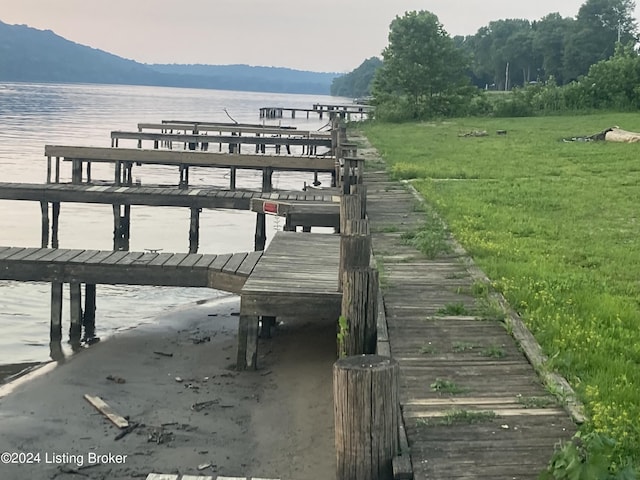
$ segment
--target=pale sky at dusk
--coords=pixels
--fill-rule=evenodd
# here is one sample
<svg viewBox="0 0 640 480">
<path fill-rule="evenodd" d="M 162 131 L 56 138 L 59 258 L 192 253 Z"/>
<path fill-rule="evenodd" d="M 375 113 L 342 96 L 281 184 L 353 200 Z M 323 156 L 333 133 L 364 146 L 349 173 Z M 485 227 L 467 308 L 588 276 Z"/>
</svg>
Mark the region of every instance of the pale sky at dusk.
<svg viewBox="0 0 640 480">
<path fill-rule="evenodd" d="M 584 0 L 340 0 L 94 0 L 0 0 L 0 21 L 10 24 L 24 24 L 40 29 L 49 29 L 70 40 L 144 63 L 161 63 L 244 64 L 288 67 L 307 70 L 347 72 L 358 66 L 366 58 L 379 54 L 387 43 L 388 27 L 393 18 L 409 10 L 428 10 L 436 14 L 450 36 L 474 34 L 478 29 L 493 20 L 513 18 L 539 19 L 549 13 L 558 12 L 564 17 L 575 17 Z"/>
</svg>

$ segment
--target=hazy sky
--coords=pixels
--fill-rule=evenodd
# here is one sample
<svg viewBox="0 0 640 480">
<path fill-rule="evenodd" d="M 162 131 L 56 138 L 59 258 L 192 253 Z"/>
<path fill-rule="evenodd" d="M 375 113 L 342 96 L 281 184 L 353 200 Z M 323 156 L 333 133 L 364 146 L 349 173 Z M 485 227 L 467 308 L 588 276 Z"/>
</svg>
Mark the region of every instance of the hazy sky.
<svg viewBox="0 0 640 480">
<path fill-rule="evenodd" d="M 11 24 L 25 24 L 40 29 L 49 29 L 70 40 L 144 63 L 187 63 L 224 64 L 243 63 L 253 65 L 282 66 L 307 70 L 344 72 L 352 70 L 368 57 L 378 55 L 386 45 L 389 23 L 398 15 L 410 10 L 428 10 L 436 14 L 450 36 L 472 34 L 492 20 L 511 18 L 538 19 L 554 11 L 565 17 L 575 17 L 584 0 L 213 0 L 0 0 L 0 21 Z"/>
</svg>

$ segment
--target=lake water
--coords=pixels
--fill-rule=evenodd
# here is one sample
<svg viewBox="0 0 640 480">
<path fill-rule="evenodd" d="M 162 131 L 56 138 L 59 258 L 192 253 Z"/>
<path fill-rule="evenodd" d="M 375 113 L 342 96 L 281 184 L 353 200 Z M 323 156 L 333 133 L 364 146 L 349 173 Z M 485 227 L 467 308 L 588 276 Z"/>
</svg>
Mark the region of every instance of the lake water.
<svg viewBox="0 0 640 480">
<path fill-rule="evenodd" d="M 111 130 L 135 131 L 139 122 L 159 122 L 164 119 L 230 122 L 228 114 L 241 123 L 261 123 L 258 108 L 268 106 L 311 108 L 313 103 L 344 103 L 350 100 L 335 97 L 134 86 L 0 83 L 0 182 L 44 183 L 46 179 L 46 161 L 43 148 L 47 144 L 109 147 Z M 44 361 L 49 359 L 50 284 L 0 281 L 0 364 Z M 228 295 L 214 290 L 155 287 L 98 285 L 96 323 L 98 336 L 104 338 L 118 331 L 151 322 L 161 313 Z M 189 208 L 132 206 L 130 250 L 161 249 L 165 252 L 186 252 L 188 248 Z M 111 249 L 113 245 L 113 221 L 111 205 L 62 203 L 59 230 L 59 248 Z M 203 210 L 200 220 L 200 253 L 227 253 L 253 250 L 255 213 L 227 210 Z M 40 247 L 41 217 L 39 202 L 0 201 L 0 246 Z M 135 167 L 132 176 L 143 183 L 177 183 L 177 169 Z M 222 185 L 229 184 L 222 169 L 201 169 L 190 171 L 190 183 Z M 269 120 L 264 123 L 296 126 L 300 129 L 318 130 L 328 122 L 314 114 L 309 118 Z M 313 174 L 274 175 L 274 187 L 300 190 L 304 182 L 311 183 Z M 250 171 L 238 171 L 238 188 L 259 187 L 262 174 Z M 113 179 L 113 167 L 93 165 L 92 179 Z M 281 218 L 269 217 L 267 236 L 282 228 Z M 68 298 L 63 308 L 63 335 L 68 329 Z M 63 162 L 63 182 L 70 179 L 70 166 Z M 121 142 L 121 147 L 135 147 L 135 142 Z"/>
</svg>

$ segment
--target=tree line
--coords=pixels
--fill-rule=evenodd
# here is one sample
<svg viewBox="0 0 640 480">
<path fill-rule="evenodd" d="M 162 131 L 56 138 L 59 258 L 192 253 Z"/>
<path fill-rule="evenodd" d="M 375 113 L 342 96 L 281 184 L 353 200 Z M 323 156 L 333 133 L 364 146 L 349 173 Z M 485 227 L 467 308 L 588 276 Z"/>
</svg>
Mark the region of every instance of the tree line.
<svg viewBox="0 0 640 480">
<path fill-rule="evenodd" d="M 637 108 L 640 104 L 640 60 L 635 46 L 638 40 L 638 26 L 633 16 L 635 4 L 632 0 L 587 0 L 580 8 L 575 18 L 563 18 L 557 13 L 551 13 L 536 21 L 520 19 L 496 20 L 479 29 L 475 35 L 450 37 L 435 14 L 427 11 L 409 12 L 391 21 L 388 46 L 382 51 L 382 62 L 376 65 L 370 58 L 350 74 L 334 79 L 331 93 L 349 96 L 373 95 L 379 117 L 390 120 L 460 115 L 524 115 L 596 108 Z M 492 91 L 511 91 L 511 95 L 491 95 Z M 349 90 L 351 85 L 358 85 L 359 91 Z M 361 88 L 368 78 L 367 88 Z"/>
</svg>

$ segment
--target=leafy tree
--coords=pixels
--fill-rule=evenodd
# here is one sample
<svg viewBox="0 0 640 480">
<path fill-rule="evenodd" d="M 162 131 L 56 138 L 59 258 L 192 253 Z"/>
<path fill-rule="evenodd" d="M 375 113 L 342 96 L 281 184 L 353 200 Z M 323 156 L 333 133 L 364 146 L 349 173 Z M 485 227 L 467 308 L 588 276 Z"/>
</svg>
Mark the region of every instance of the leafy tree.
<svg viewBox="0 0 640 480">
<path fill-rule="evenodd" d="M 566 38 L 564 60 L 564 77 L 565 81 L 573 80 L 587 73 L 590 66 L 613 55 L 617 42 L 624 44 L 637 40 L 637 25 L 634 19 L 635 2 L 631 0 L 588 0 L 581 6 L 575 21 Z"/>
<path fill-rule="evenodd" d="M 571 31 L 574 20 L 570 18 L 564 18 L 558 13 L 550 13 L 538 21 L 533 22 L 532 26 L 534 33 L 533 44 L 533 48 L 541 58 L 541 62 L 539 74 L 539 80 L 547 81 L 552 78 L 559 84 L 563 84 L 563 68 L 564 48 L 566 32 Z"/>
<path fill-rule="evenodd" d="M 400 99 L 406 103 L 410 116 L 415 118 L 450 114 L 471 92 L 464 89 L 469 82 L 465 74 L 466 62 L 462 51 L 457 48 L 434 14 L 427 11 L 411 11 L 401 17 L 397 16 L 390 24 L 389 44 L 383 51 L 383 66 L 378 70 L 374 79 L 373 94 L 377 104 L 397 104 Z"/>
<path fill-rule="evenodd" d="M 376 71 L 382 66 L 382 61 L 376 57 L 371 57 L 363 62 L 363 63 L 351 72 L 342 76 L 335 78 L 331 85 L 331 95 L 349 97 L 365 97 L 371 94 L 371 84 Z"/>
</svg>

